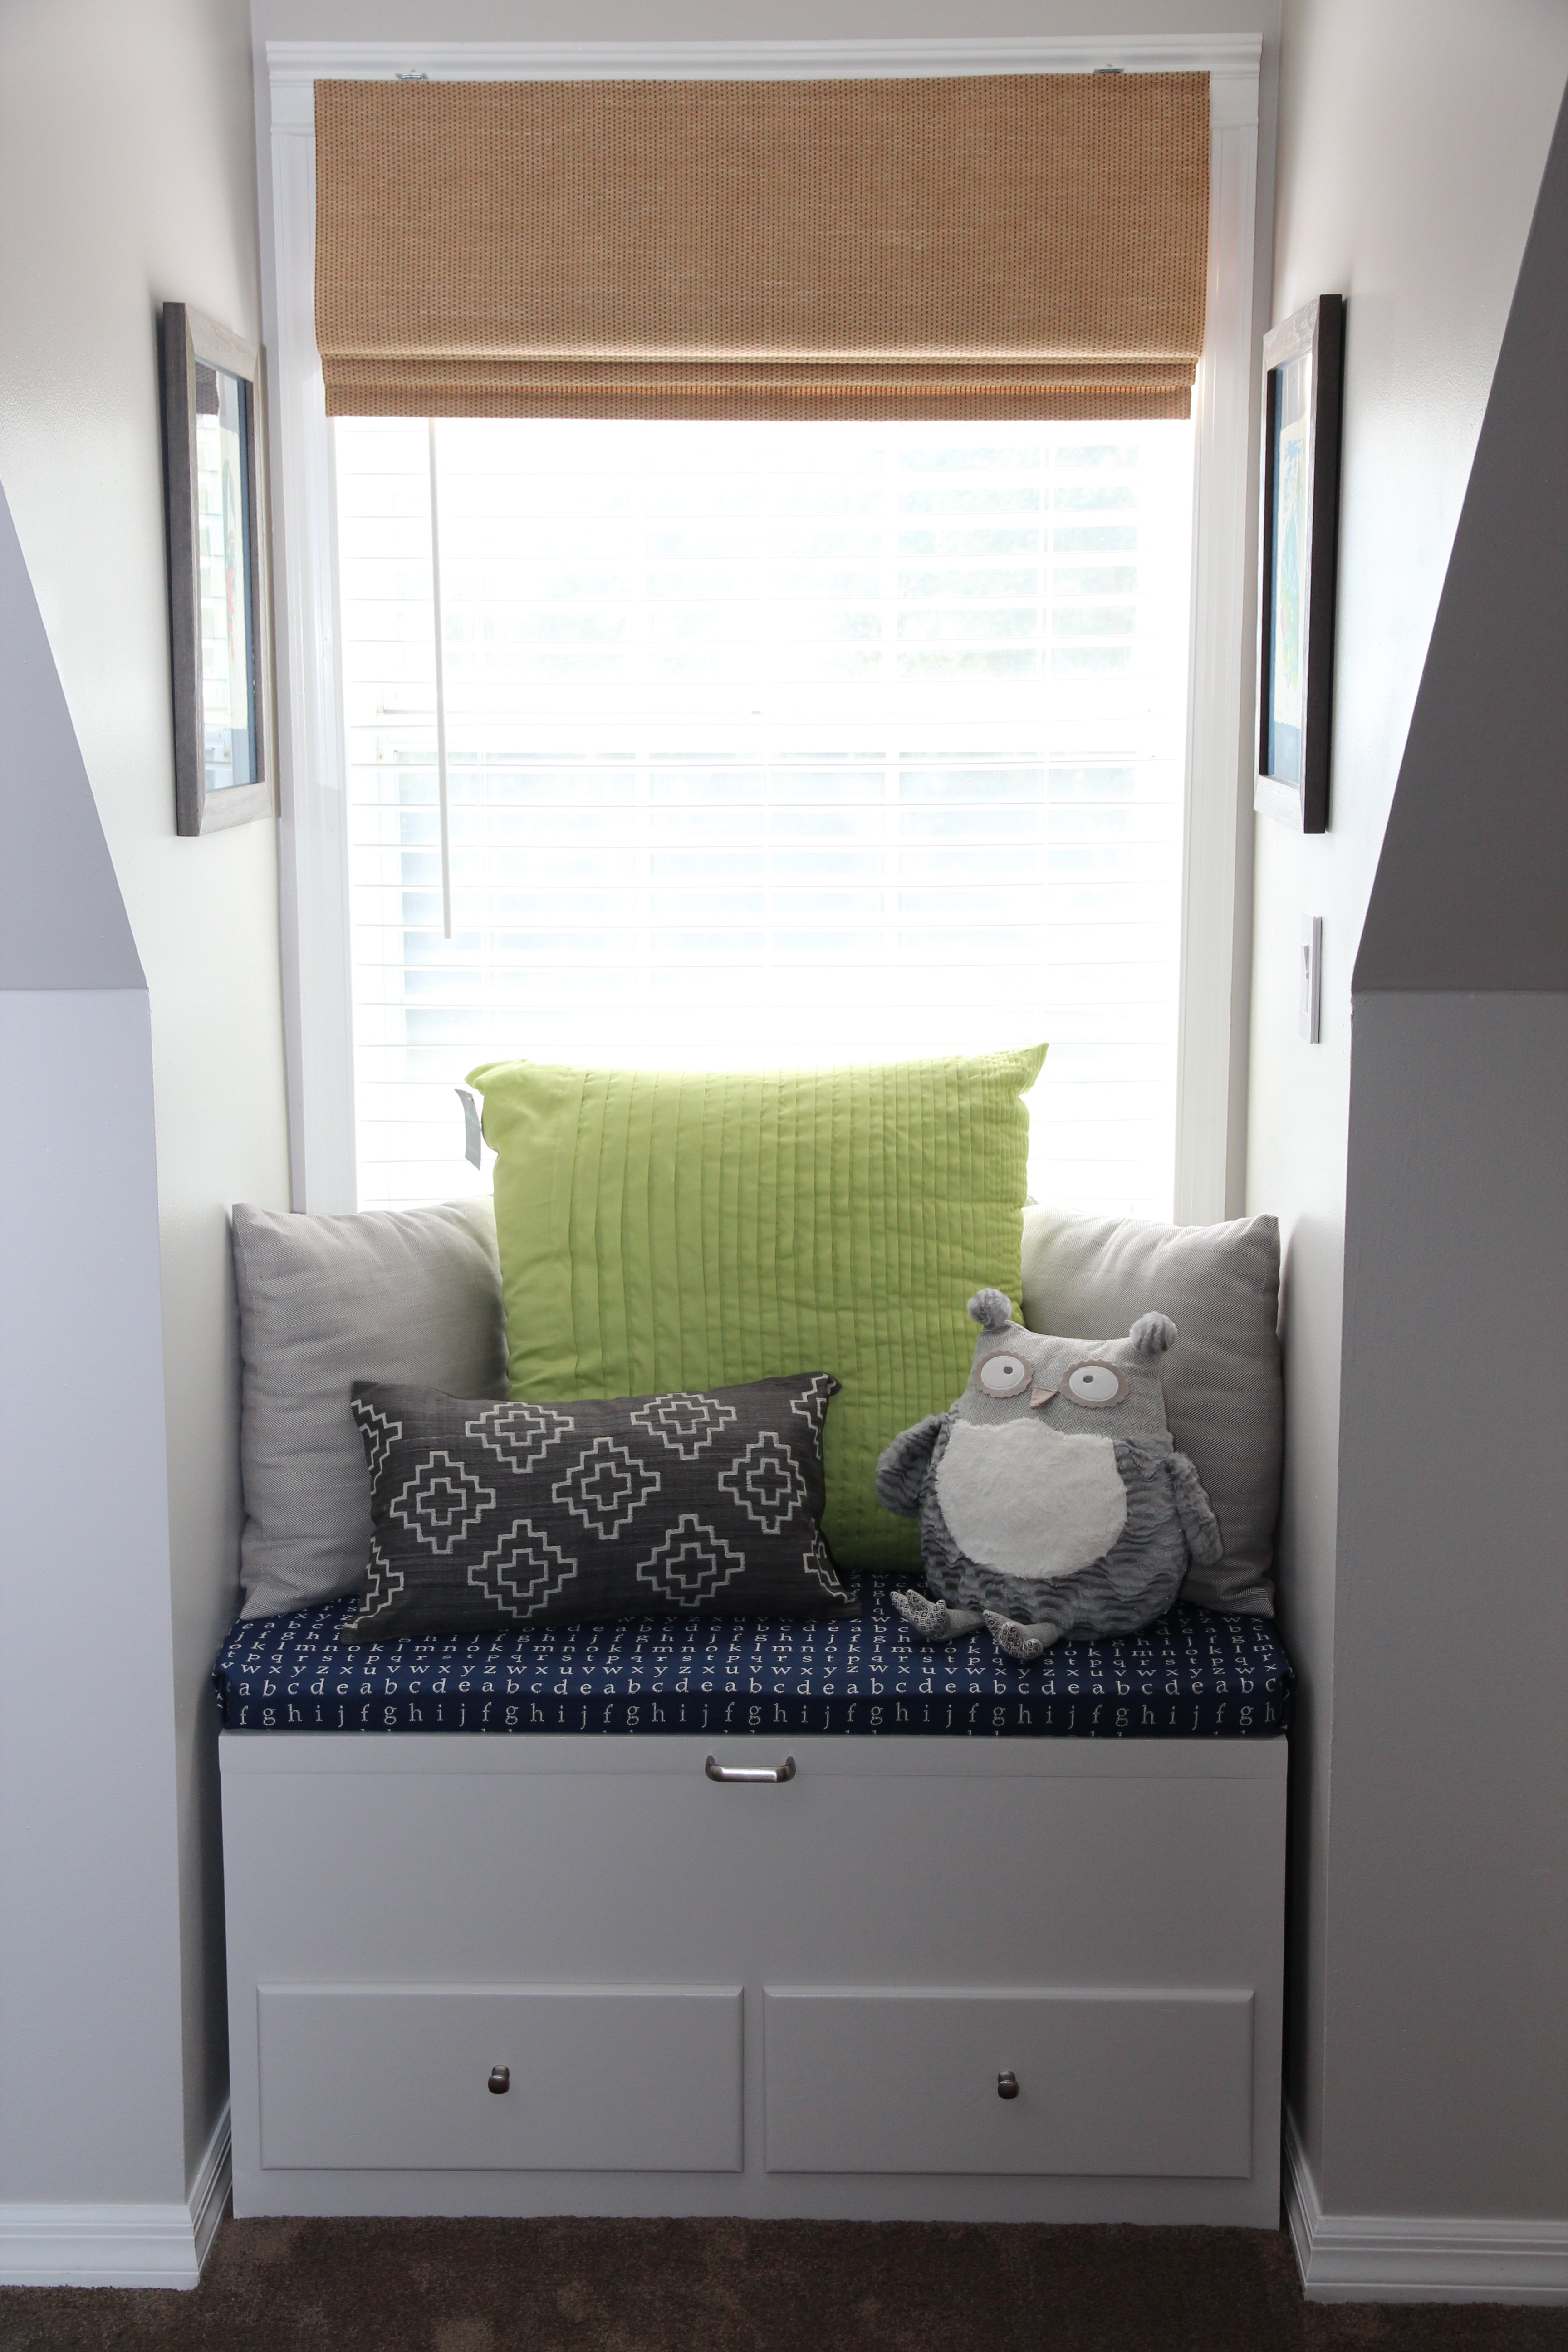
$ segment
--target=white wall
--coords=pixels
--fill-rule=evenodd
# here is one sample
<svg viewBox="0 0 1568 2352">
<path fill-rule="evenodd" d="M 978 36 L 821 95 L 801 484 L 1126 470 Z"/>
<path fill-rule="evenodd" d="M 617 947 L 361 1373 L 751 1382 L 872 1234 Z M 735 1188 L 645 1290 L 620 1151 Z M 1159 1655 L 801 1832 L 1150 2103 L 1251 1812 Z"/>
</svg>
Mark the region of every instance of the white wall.
<svg viewBox="0 0 1568 2352">
<path fill-rule="evenodd" d="M 1352 972 L 1431 630 L 1568 64 L 1568 10 L 1544 0 L 1286 0 L 1282 45 L 1273 313 L 1277 320 L 1319 292 L 1349 297 L 1333 757 L 1329 834 L 1310 840 L 1260 818 L 1256 831 L 1248 1205 L 1280 1214 L 1286 1247 L 1282 1312 L 1288 1407 L 1286 1490 L 1279 1551 L 1284 1627 L 1301 1682 L 1293 1766 L 1295 1816 L 1289 2095 L 1326 2201 L 1354 2195 L 1357 2210 L 1418 2211 L 1422 2177 L 1371 2179 L 1342 2169 L 1349 2140 L 1324 2141 L 1330 2001 L 1347 2015 L 1365 1955 L 1336 1947 L 1337 1977 L 1329 1971 L 1335 1818 L 1333 1679 L 1340 1480 L 1342 1322 L 1347 1347 L 1354 1328 L 1344 1295 L 1345 1208 L 1350 1125 Z M 1298 1038 L 1295 972 L 1302 913 L 1323 917 L 1322 1044 L 1310 1047 Z M 1397 1645 L 1376 1662 L 1390 1677 L 1400 1673 Z"/>
<path fill-rule="evenodd" d="M 206 1677 L 214 1650 L 237 1602 L 237 1363 L 224 1211 L 236 1197 L 286 1206 L 288 1188 L 278 939 L 276 826 L 265 822 L 193 842 L 175 838 L 156 356 L 156 313 L 163 299 L 185 299 L 249 338 L 260 331 L 248 18 L 242 0 L 50 0 L 50 5 L 6 5 L 0 23 L 0 472 L 70 709 L 148 988 L 168 1473 L 167 1588 L 172 1609 L 174 1804 L 177 1813 L 183 2029 L 183 2168 L 191 2176 L 226 2089 L 215 1728 Z M 74 1151 L 106 1192 L 119 1175 L 109 1139 L 68 1065 L 57 1074 L 55 1099 Z M 124 1728 L 113 1721 L 68 1733 L 105 1784 L 123 1765 Z M 75 2189 L 57 2177 L 50 2196 L 101 2197 L 117 2156 L 81 2146 Z M 80 1332 L 83 1402 L 105 1402 L 90 1325 Z M 113 1580 L 118 1538 L 107 1494 L 94 1573 Z M 56 1782 L 40 1756 L 32 1791 L 45 1819 Z M 101 1965 L 112 1969 L 117 1920 L 112 1905 L 101 1922 Z M 81 2063 L 76 2049 L 58 2050 L 61 2070 Z"/>
</svg>

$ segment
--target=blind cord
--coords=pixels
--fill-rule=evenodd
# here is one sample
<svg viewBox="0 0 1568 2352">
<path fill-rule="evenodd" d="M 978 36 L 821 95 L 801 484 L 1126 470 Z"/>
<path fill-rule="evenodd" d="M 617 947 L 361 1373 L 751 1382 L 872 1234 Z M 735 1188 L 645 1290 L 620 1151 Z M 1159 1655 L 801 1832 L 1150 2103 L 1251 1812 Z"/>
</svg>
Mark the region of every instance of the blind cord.
<svg viewBox="0 0 1568 2352">
<path fill-rule="evenodd" d="M 444 937 L 449 941 L 453 936 L 447 767 L 444 672 L 444 636 L 441 584 L 437 423 L 431 418 L 427 423 L 428 445 L 430 541 L 435 649 L 436 713 L 441 882 Z"/>
</svg>

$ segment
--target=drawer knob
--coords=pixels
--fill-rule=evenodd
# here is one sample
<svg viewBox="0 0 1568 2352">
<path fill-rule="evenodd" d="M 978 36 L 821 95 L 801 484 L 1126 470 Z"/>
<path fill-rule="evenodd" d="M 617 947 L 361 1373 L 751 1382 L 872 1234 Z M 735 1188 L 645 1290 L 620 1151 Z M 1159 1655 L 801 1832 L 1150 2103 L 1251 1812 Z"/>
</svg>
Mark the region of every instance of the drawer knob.
<svg viewBox="0 0 1568 2352">
<path fill-rule="evenodd" d="M 996 2086 L 998 2096 L 1005 2100 L 1016 2100 L 1019 2095 L 1019 2084 L 1016 2074 L 1009 2070 L 998 2073 Z"/>
<path fill-rule="evenodd" d="M 510 2091 L 510 2068 L 504 2065 L 497 2065 L 491 2069 L 489 2078 L 488 2088 L 492 2095 L 504 2095 Z"/>
</svg>

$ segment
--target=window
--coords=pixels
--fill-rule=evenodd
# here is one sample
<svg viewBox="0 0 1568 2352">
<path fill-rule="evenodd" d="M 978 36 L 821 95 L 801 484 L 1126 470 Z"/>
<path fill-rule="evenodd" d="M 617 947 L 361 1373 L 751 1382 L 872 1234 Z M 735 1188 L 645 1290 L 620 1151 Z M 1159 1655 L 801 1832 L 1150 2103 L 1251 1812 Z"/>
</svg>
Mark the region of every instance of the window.
<svg viewBox="0 0 1568 2352">
<path fill-rule="evenodd" d="M 1049 1039 L 1032 1107 L 1031 1189 L 1061 1202 L 1168 1218 L 1173 1170 L 1193 430 L 1186 423 L 951 425 L 457 422 L 339 419 L 335 426 L 342 659 L 347 758 L 359 1199 L 367 1207 L 448 1195 L 468 1179 L 454 1086 L 475 1061 L 500 1056 L 689 1066 L 892 1058 Z M 437 475 L 451 937 L 444 932 L 430 506 L 432 446 Z"/>
<path fill-rule="evenodd" d="M 1253 35 L 928 43 L 667 46 L 269 45 L 284 798 L 280 856 L 295 1202 L 324 1211 L 462 1188 L 453 1075 L 495 1049 L 712 1061 L 910 1052 L 1043 1034 L 1053 1046 L 1036 1099 L 1036 1190 L 1066 1200 L 1163 1208 L 1187 1221 L 1234 1209 L 1246 1004 L 1233 983 L 1245 907 L 1243 762 L 1252 646 L 1249 466 L 1258 43 Z M 453 938 L 441 924 L 426 404 L 366 424 L 338 376 L 383 363 L 363 356 L 353 238 L 328 275 L 334 306 L 323 362 L 315 278 L 319 91 L 369 80 L 764 80 L 784 63 L 793 79 L 929 76 L 1201 74 L 1208 87 L 1206 293 L 1190 424 L 793 426 L 707 425 L 714 457 L 692 463 L 692 427 L 637 423 L 443 422 L 438 427 Z M 955 493 L 985 480 L 982 453 L 1034 451 L 1038 546 L 980 546 L 982 509 L 902 507 L 925 478 Z M 400 266 L 375 279 L 397 347 L 445 386 L 443 257 L 469 252 L 456 218 L 405 304 Z M 852 484 L 880 499 L 876 548 L 799 550 L 800 518 L 828 522 Z M 1134 500 L 1068 517 L 1073 448 L 1138 453 L 1081 468 L 1082 487 Z M 623 862 L 584 875 L 566 820 L 591 813 Z M 1115 950 L 1083 892 L 1116 889 L 1130 920 Z M 1136 530 L 1137 547 L 1068 544 L 1068 530 Z M 709 546 L 661 553 L 654 541 L 696 533 L 708 499 Z M 491 238 L 493 207 L 475 179 L 472 236 Z M 1011 458 L 990 485 L 1028 486 Z M 1108 658 L 1071 677 L 1068 654 Z"/>
</svg>

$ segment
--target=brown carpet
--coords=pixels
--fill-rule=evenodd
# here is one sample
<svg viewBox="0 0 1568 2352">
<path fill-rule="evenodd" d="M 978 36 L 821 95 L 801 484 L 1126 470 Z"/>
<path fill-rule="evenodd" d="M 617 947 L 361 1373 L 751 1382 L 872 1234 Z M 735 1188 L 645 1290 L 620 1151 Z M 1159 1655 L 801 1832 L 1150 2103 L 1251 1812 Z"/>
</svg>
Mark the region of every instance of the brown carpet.
<svg viewBox="0 0 1568 2352">
<path fill-rule="evenodd" d="M 1283 2232 L 1204 2230 L 734 2221 L 225 2221 L 196 2292 L 0 2289 L 0 2345 L 5 2352 L 1338 2352 L 1339 2347 L 1391 2352 L 1568 2352 L 1568 2311 L 1481 2305 L 1306 2305 Z"/>
</svg>

